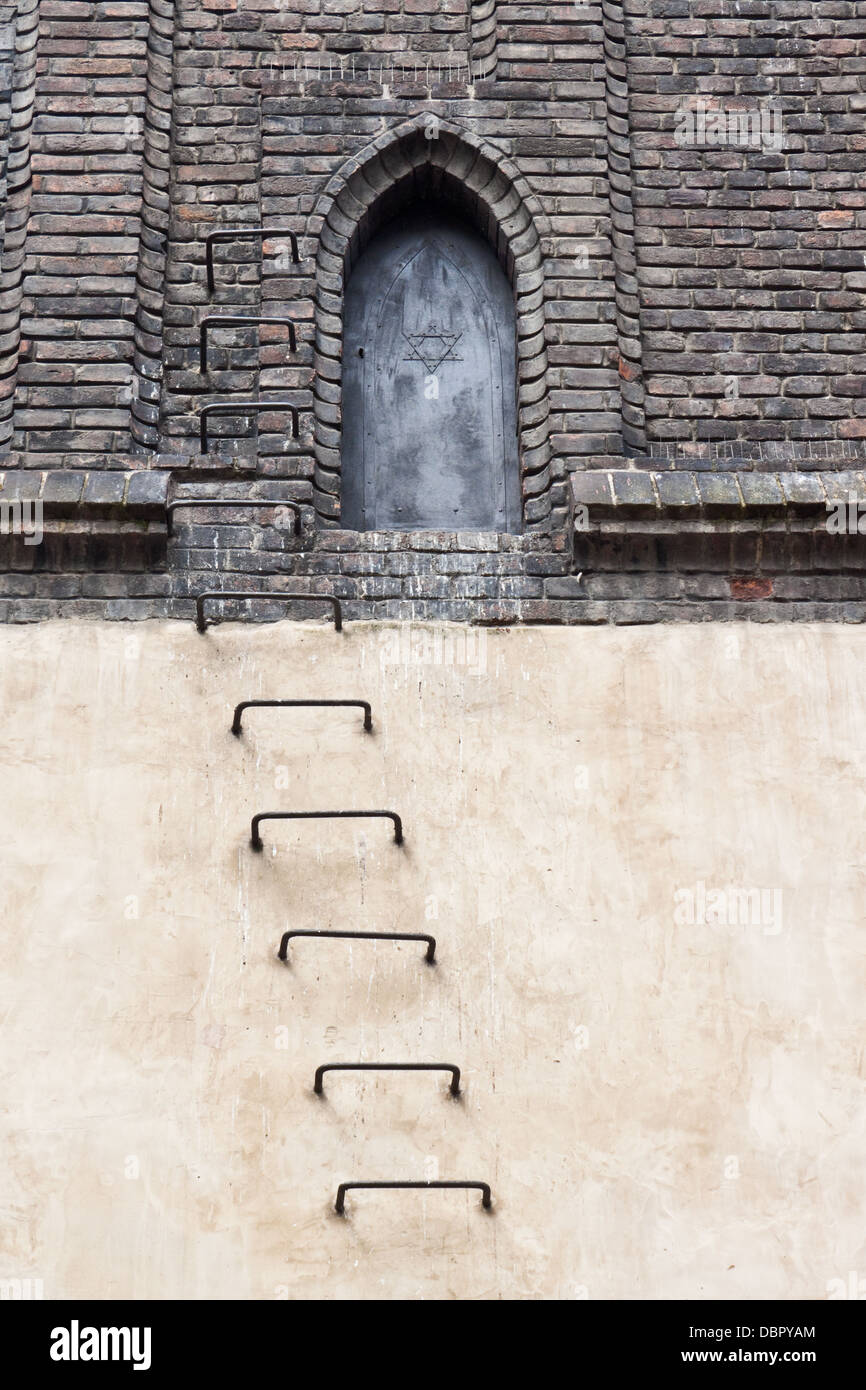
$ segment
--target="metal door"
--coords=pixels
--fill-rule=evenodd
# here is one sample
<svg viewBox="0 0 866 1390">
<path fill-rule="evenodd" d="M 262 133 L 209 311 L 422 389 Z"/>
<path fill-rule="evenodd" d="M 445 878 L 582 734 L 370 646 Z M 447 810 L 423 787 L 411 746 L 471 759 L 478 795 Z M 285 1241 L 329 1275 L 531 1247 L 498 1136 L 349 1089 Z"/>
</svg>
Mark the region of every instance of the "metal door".
<svg viewBox="0 0 866 1390">
<path fill-rule="evenodd" d="M 515 310 L 509 285 L 489 246 L 476 233 L 432 208 L 422 207 L 391 224 L 367 249 L 351 277 L 345 300 L 343 374 L 342 519 L 347 530 L 440 529 L 519 531 L 521 514 L 517 439 Z"/>
</svg>

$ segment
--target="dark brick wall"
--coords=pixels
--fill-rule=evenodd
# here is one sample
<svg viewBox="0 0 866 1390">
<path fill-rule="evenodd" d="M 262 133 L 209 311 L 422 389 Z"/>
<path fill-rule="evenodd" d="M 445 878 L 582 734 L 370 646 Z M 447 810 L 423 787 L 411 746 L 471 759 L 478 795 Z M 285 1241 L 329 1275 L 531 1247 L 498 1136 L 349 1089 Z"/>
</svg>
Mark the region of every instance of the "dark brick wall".
<svg viewBox="0 0 866 1390">
<path fill-rule="evenodd" d="M 339 511 L 339 324 L 342 288 L 331 285 L 328 238 L 321 233 L 329 202 L 355 159 L 369 166 L 357 181 L 393 191 L 407 158 L 406 124 L 432 113 L 443 126 L 442 139 L 422 141 L 414 188 L 402 187 L 402 197 L 417 193 L 427 174 L 444 167 L 469 180 L 468 206 L 491 179 L 472 167 L 482 144 L 506 183 L 476 218 L 502 257 L 521 309 L 521 417 L 527 525 L 543 527 L 565 519 L 567 470 L 623 453 L 623 437 L 607 154 L 605 31 L 599 6 L 578 21 L 571 6 L 485 6 L 437 9 L 418 1 L 409 35 L 414 46 L 427 25 L 428 48 L 437 41 L 430 63 L 403 62 L 395 45 L 411 9 L 382 7 L 382 32 L 362 41 L 357 26 L 379 7 L 368 4 L 286 11 L 276 0 L 240 13 L 221 0 L 203 6 L 184 0 L 178 16 L 175 65 L 175 155 L 166 319 L 166 390 L 163 402 L 163 435 L 173 451 L 197 449 L 197 406 L 233 391 L 266 399 L 287 390 L 306 413 L 318 401 L 316 424 L 305 414 L 308 460 L 286 463 L 280 435 L 284 420 L 266 415 L 244 432 L 268 471 L 303 479 L 298 496 L 316 498 L 322 524 L 335 524 Z M 283 347 L 241 338 L 215 358 L 216 370 L 203 380 L 196 367 L 196 329 L 208 303 L 202 261 L 203 239 L 215 227 L 261 224 L 293 229 L 302 241 L 301 266 L 285 264 L 285 242 L 274 236 L 263 250 L 243 242 L 221 254 L 217 302 L 220 308 L 290 314 L 299 326 L 300 351 L 289 363 Z M 458 63 L 472 19 L 496 39 L 496 76 L 469 83 Z M 536 266 L 517 265 L 507 242 L 525 233 L 530 218 L 539 251 Z M 443 34 L 429 29 L 432 13 L 450 24 L 450 54 L 439 57 Z M 519 203 L 530 215 L 514 232 L 508 223 Z M 349 220 L 359 192 L 350 189 L 342 205 Z M 223 438 L 239 436 L 237 421 L 221 427 Z M 331 66 L 334 51 L 349 54 L 341 69 Z M 386 38 L 395 63 L 380 65 Z"/>
<path fill-rule="evenodd" d="M 14 446 L 23 451 L 86 450 L 129 450 L 136 277 L 141 221 L 147 38 L 150 18 L 147 0 L 112 0 L 92 5 L 85 0 L 41 0 L 35 110 L 31 147 L 32 183 L 22 319 L 23 344 L 19 369 Z"/>
<path fill-rule="evenodd" d="M 628 0 L 630 109 L 648 437 L 650 442 L 764 440 L 810 441 L 865 438 L 866 290 L 866 130 L 866 4 L 825 0 Z M 741 107 L 782 113 L 782 147 L 679 146 L 674 139 L 678 109 L 702 102 L 712 111 Z"/>
<path fill-rule="evenodd" d="M 607 0 L 598 4 L 447 0 L 23 0 L 0 7 L 0 107 L 12 112 L 0 159 L 7 181 L 0 281 L 0 500 L 36 496 L 46 505 L 46 541 L 36 548 L 0 536 L 7 617 L 99 610 L 110 617 L 189 612 L 189 595 L 206 585 L 340 594 L 356 616 L 443 616 L 476 621 L 632 621 L 671 616 L 807 615 L 826 616 L 859 615 L 859 579 L 824 581 L 855 568 L 856 535 L 826 549 L 821 518 L 835 487 L 864 487 L 866 345 L 863 109 L 866 102 L 866 0 Z M 524 536 L 358 536 L 340 530 L 341 321 L 344 284 L 367 240 L 399 204 L 423 194 L 457 206 L 491 242 L 513 287 L 517 309 Z M 675 136 L 702 113 L 779 109 L 783 133 L 779 147 L 682 143 Z M 300 540 L 259 512 L 180 513 L 170 539 L 164 525 L 170 496 L 292 499 L 304 509 Z M 287 442 L 287 418 L 273 409 L 215 422 L 209 454 L 199 452 L 200 407 L 227 399 L 291 400 L 301 411 L 300 439 Z M 197 365 L 200 322 L 213 312 L 291 316 L 298 334 L 293 354 L 284 328 L 214 332 L 206 374 Z M 218 247 L 215 294 L 206 287 L 204 241 L 211 231 L 266 226 L 267 237 Z M 589 533 L 572 535 L 574 508 L 589 506 Z M 800 588 L 779 582 L 788 555 Z M 763 545 L 770 532 L 800 539 Z"/>
</svg>

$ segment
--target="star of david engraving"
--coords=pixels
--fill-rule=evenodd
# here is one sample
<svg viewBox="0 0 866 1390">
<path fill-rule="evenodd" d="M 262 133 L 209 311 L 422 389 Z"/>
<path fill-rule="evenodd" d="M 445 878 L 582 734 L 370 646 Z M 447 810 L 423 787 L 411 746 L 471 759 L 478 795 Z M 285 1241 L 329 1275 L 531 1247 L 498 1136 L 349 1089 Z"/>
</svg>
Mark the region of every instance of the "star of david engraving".
<svg viewBox="0 0 866 1390">
<path fill-rule="evenodd" d="M 428 373 L 434 374 L 444 361 L 463 361 L 462 357 L 453 352 L 463 333 L 449 334 L 440 329 L 437 323 L 432 322 L 425 332 L 413 334 L 403 333 L 403 337 L 409 344 L 411 351 L 404 360 L 416 360 L 422 362 Z"/>
</svg>

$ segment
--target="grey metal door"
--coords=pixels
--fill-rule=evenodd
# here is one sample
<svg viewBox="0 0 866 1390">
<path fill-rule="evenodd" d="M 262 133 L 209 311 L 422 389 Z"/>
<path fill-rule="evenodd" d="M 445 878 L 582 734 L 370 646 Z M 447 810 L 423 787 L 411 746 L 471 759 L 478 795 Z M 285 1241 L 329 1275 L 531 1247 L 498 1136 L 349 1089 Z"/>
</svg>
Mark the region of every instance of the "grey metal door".
<svg viewBox="0 0 866 1390">
<path fill-rule="evenodd" d="M 392 223 L 367 249 L 351 277 L 345 301 L 343 373 L 342 521 L 347 530 L 466 529 L 519 531 L 521 514 L 517 439 L 515 310 L 509 285 L 489 246 L 469 228 L 424 206 Z"/>
</svg>

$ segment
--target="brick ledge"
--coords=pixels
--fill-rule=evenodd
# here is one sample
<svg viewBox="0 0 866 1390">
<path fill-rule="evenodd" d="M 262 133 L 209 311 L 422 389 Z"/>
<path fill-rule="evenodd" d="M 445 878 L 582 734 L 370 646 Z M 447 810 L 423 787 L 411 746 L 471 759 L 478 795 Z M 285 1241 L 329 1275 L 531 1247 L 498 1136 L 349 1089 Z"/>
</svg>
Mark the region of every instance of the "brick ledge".
<svg viewBox="0 0 866 1390">
<path fill-rule="evenodd" d="M 866 470 L 825 470 L 809 472 L 782 470 L 756 473 L 685 471 L 639 471 L 625 469 L 576 473 L 569 478 L 574 508 L 584 506 L 592 516 L 640 515 L 672 519 L 693 515 L 749 516 L 768 512 L 811 511 L 826 513 L 828 505 L 854 496 L 866 502 Z"/>
</svg>

